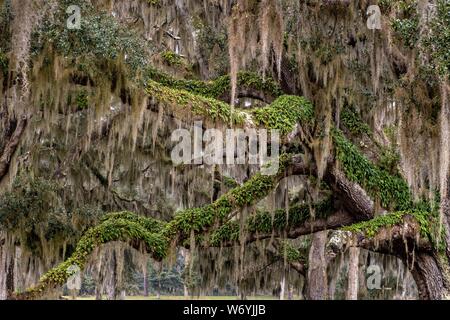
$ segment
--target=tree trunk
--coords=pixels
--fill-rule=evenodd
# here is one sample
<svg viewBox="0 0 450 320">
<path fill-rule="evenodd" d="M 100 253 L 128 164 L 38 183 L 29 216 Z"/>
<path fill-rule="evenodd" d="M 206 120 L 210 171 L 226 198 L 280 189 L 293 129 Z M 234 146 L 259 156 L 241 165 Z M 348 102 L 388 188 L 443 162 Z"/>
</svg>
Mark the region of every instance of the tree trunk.
<svg viewBox="0 0 450 320">
<path fill-rule="evenodd" d="M 411 272 L 418 288 L 420 299 L 429 300 L 438 300 L 446 298 L 447 291 L 444 285 L 445 281 L 442 270 L 439 263 L 438 258 L 434 255 L 427 253 L 419 253 L 415 255 L 414 267 Z"/>
<path fill-rule="evenodd" d="M 280 282 L 280 300 L 284 300 L 285 294 L 285 290 L 286 280 L 285 275 L 284 273 Z"/>
<path fill-rule="evenodd" d="M 181 253 L 184 258 L 185 277 L 185 280 L 183 284 L 184 290 L 184 296 L 186 299 L 189 298 L 189 292 L 188 287 L 186 284 L 186 278 L 188 277 L 190 282 L 190 251 L 186 249 L 182 249 L 181 252 Z"/>
<path fill-rule="evenodd" d="M 348 287 L 346 295 L 347 300 L 358 300 L 358 289 L 359 267 L 359 258 L 360 248 L 351 246 L 349 249 L 349 259 L 348 282 Z"/>
<path fill-rule="evenodd" d="M 308 281 L 307 290 L 307 298 L 310 300 L 326 300 L 328 297 L 327 270 L 327 264 L 325 256 L 325 248 L 327 241 L 327 231 L 322 231 L 316 233 L 312 235 L 312 240 L 311 247 L 309 253 Z"/>
<path fill-rule="evenodd" d="M 143 273 L 143 289 L 144 293 L 143 293 L 145 297 L 148 297 L 149 295 L 148 281 L 147 268 L 147 264 L 144 268 Z"/>
<path fill-rule="evenodd" d="M 10 164 L 11 159 L 17 148 L 20 142 L 22 134 L 25 130 L 27 124 L 28 118 L 24 115 L 18 122 L 14 132 L 10 138 L 3 151 L 0 157 L 0 181 L 7 174 Z"/>
</svg>

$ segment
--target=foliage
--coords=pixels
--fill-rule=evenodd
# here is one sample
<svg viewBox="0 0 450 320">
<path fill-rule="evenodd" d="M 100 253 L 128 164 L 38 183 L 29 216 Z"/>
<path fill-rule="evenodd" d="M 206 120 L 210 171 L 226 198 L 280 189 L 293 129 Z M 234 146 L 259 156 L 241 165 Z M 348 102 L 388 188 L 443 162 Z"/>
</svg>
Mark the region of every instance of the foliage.
<svg viewBox="0 0 450 320">
<path fill-rule="evenodd" d="M 246 220 L 244 233 L 264 233 L 269 234 L 273 231 L 277 231 L 290 230 L 303 225 L 308 219 L 315 218 L 325 218 L 331 213 L 332 209 L 331 197 L 314 205 L 304 204 L 290 206 L 288 215 L 284 209 L 278 209 L 273 213 L 266 211 L 259 211 L 254 215 L 252 215 Z M 219 246 L 221 242 L 232 241 L 238 241 L 239 239 L 240 229 L 239 222 L 234 220 L 228 222 L 215 230 L 211 235 L 210 242 L 212 246 Z"/>
<path fill-rule="evenodd" d="M 14 181 L 12 191 L 8 191 L 0 195 L 0 229 L 7 230 L 13 232 L 17 231 L 30 234 L 44 232 L 48 234 L 53 234 L 56 232 L 49 223 L 50 218 L 59 220 L 61 226 L 67 225 L 61 208 L 58 204 L 58 194 L 57 196 L 58 187 L 50 181 L 40 178 L 35 179 L 20 177 Z"/>
<path fill-rule="evenodd" d="M 230 105 L 212 98 L 205 97 L 191 93 L 185 90 L 168 88 L 150 79 L 147 83 L 146 92 L 151 96 L 157 99 L 159 102 L 174 105 L 178 108 L 182 108 L 183 107 L 194 114 L 208 117 L 214 121 L 221 120 L 226 123 L 236 123 L 238 124 L 243 123 L 244 119 L 243 114 L 240 113 L 231 109 Z"/>
<path fill-rule="evenodd" d="M 216 76 L 227 73 L 229 65 L 228 46 L 228 37 L 226 28 L 215 29 L 206 23 L 206 24 L 198 17 L 193 17 L 193 25 L 196 32 L 199 51 L 205 63 L 208 66 L 210 73 Z"/>
<path fill-rule="evenodd" d="M 225 175 L 223 176 L 222 177 L 222 181 L 225 186 L 231 188 L 237 187 L 239 185 L 236 180 L 232 178 Z"/>
<path fill-rule="evenodd" d="M 184 274 L 185 268 L 182 259 L 177 259 L 177 264 L 170 268 L 164 268 L 160 271 L 156 270 L 150 262 L 148 265 L 148 277 L 149 288 L 154 292 L 161 294 L 172 294 L 177 293 L 182 295 L 184 290 Z"/>
<path fill-rule="evenodd" d="M 295 247 L 288 241 L 283 241 L 281 247 L 281 252 L 284 257 L 285 257 L 287 262 L 301 262 L 305 264 L 307 263 L 307 254 L 301 250 Z"/>
<path fill-rule="evenodd" d="M 56 267 L 50 270 L 42 276 L 37 286 L 27 291 L 26 295 L 29 299 L 40 294 L 45 290 L 59 285 L 63 285 L 71 275 L 70 267 L 75 265 L 83 269 L 88 257 L 96 247 L 102 244 L 113 241 L 140 241 L 144 243 L 149 253 L 151 253 L 155 259 L 162 259 L 167 253 L 167 248 L 168 244 L 165 238 L 159 234 L 150 232 L 142 225 L 134 221 L 127 220 L 121 217 L 119 218 L 112 216 L 97 226 L 89 229 L 79 241 L 71 257 Z"/>
<path fill-rule="evenodd" d="M 146 70 L 145 74 L 147 78 L 174 89 L 179 89 L 188 91 L 192 93 L 216 99 L 220 97 L 231 90 L 230 77 L 229 75 L 222 76 L 214 80 L 205 82 L 198 80 L 177 79 L 167 74 L 150 67 Z M 270 77 L 263 79 L 256 74 L 251 72 L 242 71 L 238 73 L 237 81 L 238 86 L 252 88 L 266 93 L 274 97 L 278 97 L 281 93 L 281 90 L 278 84 Z"/>
<path fill-rule="evenodd" d="M 312 217 L 317 218 L 323 218 L 327 216 L 331 213 L 331 200 L 327 199 L 314 205 L 305 204 L 297 205 L 290 207 L 288 215 L 284 209 L 277 209 L 273 215 L 269 212 L 259 212 L 250 218 L 248 224 L 248 232 L 270 232 L 273 230 L 279 231 L 292 229 L 301 226 L 306 221 Z"/>
<path fill-rule="evenodd" d="M 449 51 L 450 43 L 450 2 L 445 0 L 437 0 L 436 7 L 437 13 L 435 18 L 431 22 L 431 35 L 424 40 L 424 45 L 429 51 L 433 60 L 433 66 L 437 73 L 448 78 L 450 71 L 450 49 Z"/>
<path fill-rule="evenodd" d="M 170 66 L 183 66 L 184 63 L 182 57 L 174 52 L 170 50 L 167 50 L 161 53 L 161 55 L 162 59 Z"/>
<path fill-rule="evenodd" d="M 344 108 L 344 109 L 341 114 L 341 118 L 342 122 L 347 129 L 353 134 L 357 135 L 366 134 L 370 135 L 371 133 L 369 126 L 364 122 L 362 120 L 353 108 L 349 107 Z"/>
<path fill-rule="evenodd" d="M 312 122 L 314 115 L 313 105 L 304 97 L 283 95 L 281 96 L 270 105 L 254 111 L 254 117 L 259 123 L 264 125 L 267 129 L 278 129 L 282 135 L 290 133 L 298 122 L 302 122 L 302 126 Z"/>
<path fill-rule="evenodd" d="M 398 167 L 400 160 L 400 156 L 398 152 L 395 149 L 391 148 L 384 148 L 382 151 L 379 161 L 378 166 L 383 170 L 390 173 L 391 174 L 398 174 Z"/>
<path fill-rule="evenodd" d="M 86 1 L 82 0 L 73 1 L 71 0 L 59 0 L 59 5 L 57 13 L 53 20 L 49 19 L 44 23 L 35 36 L 33 46 L 35 53 L 38 53 L 47 43 L 51 43 L 55 49 L 66 57 L 70 57 L 79 60 L 83 58 L 90 60 L 94 58 L 102 60 L 113 61 L 122 58 L 134 73 L 148 63 L 147 52 L 145 43 L 134 34 L 119 24 L 114 18 L 104 13 L 96 13 L 92 5 Z M 83 17 L 80 29 L 67 29 L 66 24 L 67 15 L 65 12 L 66 8 L 74 3 L 82 8 Z"/>
<path fill-rule="evenodd" d="M 383 207 L 395 210 L 407 210 L 412 208 L 413 204 L 411 193 L 407 184 L 401 176 L 397 175 L 392 175 L 375 165 L 359 152 L 356 146 L 354 145 L 345 138 L 341 131 L 335 129 L 333 132 L 333 139 L 336 149 L 336 156 L 342 166 L 347 177 L 351 180 L 358 183 L 366 189 L 372 197 L 380 200 Z"/>
<path fill-rule="evenodd" d="M 151 218 L 144 218 L 129 212 L 116 213 L 105 216 L 101 223 L 87 230 L 78 243 L 72 255 L 65 261 L 42 276 L 37 286 L 28 290 L 21 298 L 34 298 L 49 289 L 59 285 L 63 285 L 71 275 L 69 267 L 76 265 L 82 270 L 88 257 L 97 246 L 113 241 L 129 241 L 133 243 L 143 243 L 147 251 L 157 260 L 161 260 L 168 254 L 170 242 L 175 241 L 187 235 L 192 231 L 200 231 L 212 226 L 215 221 L 223 221 L 232 211 L 252 204 L 266 195 L 273 187 L 274 181 L 283 175 L 291 158 L 287 155 L 281 155 L 280 160 L 279 171 L 277 176 L 264 176 L 260 174 L 256 174 L 244 184 L 223 195 L 213 203 L 200 208 L 188 209 L 180 212 L 168 223 L 158 222 Z"/>
<path fill-rule="evenodd" d="M 336 41 L 335 42 L 329 41 L 323 41 L 321 38 L 316 37 L 308 39 L 302 39 L 300 42 L 300 46 L 304 49 L 313 52 L 315 56 L 319 59 L 321 63 L 325 65 L 330 63 L 336 56 L 344 52 L 345 48 L 343 45 Z"/>
<path fill-rule="evenodd" d="M 220 246 L 221 243 L 228 241 L 237 242 L 239 239 L 240 230 L 238 221 L 230 221 L 224 224 L 212 233 L 209 241 L 212 246 Z"/>
<path fill-rule="evenodd" d="M 76 107 L 77 105 L 78 110 L 83 110 L 88 108 L 88 94 L 86 90 L 82 90 L 78 92 L 75 99 Z"/>
<path fill-rule="evenodd" d="M 402 40 L 405 45 L 410 48 L 413 48 L 416 44 L 419 38 L 418 27 L 418 17 L 413 17 L 415 18 L 401 19 L 397 18 L 392 21 L 392 27 L 397 34 Z"/>
<path fill-rule="evenodd" d="M 122 219 L 138 223 L 144 227 L 148 232 L 153 233 L 160 232 L 166 223 L 158 219 L 155 219 L 150 217 L 146 217 L 139 215 L 126 211 L 122 212 L 111 213 L 104 215 L 101 221 L 103 222 L 109 220 L 113 220 Z"/>
<path fill-rule="evenodd" d="M 235 209 L 250 205 L 265 196 L 273 187 L 276 176 L 263 175 L 258 173 L 241 186 L 234 188 L 211 204 L 199 208 L 189 209 L 179 212 L 172 221 L 168 223 L 163 232 L 167 237 L 171 237 L 179 232 L 185 235 L 189 235 L 191 230 L 197 232 L 203 230 L 207 227 L 211 226 L 216 220 L 223 221 Z M 280 164 L 278 175 L 285 171 L 285 164 Z"/>
<path fill-rule="evenodd" d="M 378 232 L 382 228 L 387 227 L 391 227 L 399 224 L 403 222 L 404 217 L 408 215 L 416 219 L 420 226 L 421 234 L 423 237 L 431 236 L 430 231 L 430 222 L 429 218 L 430 214 L 428 211 L 421 211 L 411 210 L 409 211 L 399 211 L 383 215 L 378 216 L 368 221 L 365 221 L 348 226 L 343 228 L 343 230 L 349 231 L 357 233 L 364 233 L 368 237 L 374 237 Z"/>
</svg>

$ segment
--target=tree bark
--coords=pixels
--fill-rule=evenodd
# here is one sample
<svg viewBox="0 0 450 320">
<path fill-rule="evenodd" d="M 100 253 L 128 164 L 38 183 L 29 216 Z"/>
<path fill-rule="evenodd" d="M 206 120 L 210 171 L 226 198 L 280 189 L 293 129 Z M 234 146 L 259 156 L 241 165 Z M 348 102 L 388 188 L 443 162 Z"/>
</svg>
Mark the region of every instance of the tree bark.
<svg viewBox="0 0 450 320">
<path fill-rule="evenodd" d="M 352 246 L 349 249 L 349 259 L 348 282 L 348 288 L 346 294 L 346 300 L 357 300 L 358 296 L 358 288 L 359 282 L 358 284 L 359 272 L 359 258 L 360 248 Z"/>
<path fill-rule="evenodd" d="M 5 147 L 2 154 L 0 158 L 0 180 L 7 174 L 10 164 L 11 159 L 15 152 L 20 142 L 22 135 L 26 128 L 28 120 L 27 116 L 22 116 L 19 120 L 13 133 Z"/>
<path fill-rule="evenodd" d="M 145 267 L 143 271 L 143 289 L 144 293 L 143 293 L 145 297 L 147 297 L 149 296 L 148 279 L 147 271 L 147 267 Z"/>
<path fill-rule="evenodd" d="M 327 267 L 325 255 L 325 248 L 327 241 L 327 231 L 322 231 L 316 233 L 312 235 L 312 240 L 311 247 L 309 252 L 308 283 L 307 292 L 307 296 L 309 300 L 324 300 L 328 299 Z"/>
<path fill-rule="evenodd" d="M 415 257 L 414 267 L 411 272 L 418 288 L 419 294 L 419 298 L 425 300 L 438 300 L 446 298 L 446 293 L 447 291 L 444 285 L 444 277 L 437 258 L 434 254 L 426 253 L 417 253 Z"/>
</svg>

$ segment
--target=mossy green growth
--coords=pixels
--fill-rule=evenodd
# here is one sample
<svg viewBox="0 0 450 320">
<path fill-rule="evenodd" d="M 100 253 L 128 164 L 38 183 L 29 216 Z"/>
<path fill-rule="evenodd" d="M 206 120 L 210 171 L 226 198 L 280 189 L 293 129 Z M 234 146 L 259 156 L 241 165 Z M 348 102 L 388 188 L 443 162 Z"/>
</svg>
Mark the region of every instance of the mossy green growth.
<svg viewBox="0 0 450 320">
<path fill-rule="evenodd" d="M 431 22 L 431 31 L 430 36 L 423 41 L 424 46 L 430 54 L 433 60 L 431 66 L 436 72 L 438 74 L 448 79 L 450 72 L 450 13 L 450 2 L 447 0 L 438 0 L 436 3 L 436 14 L 434 18 Z"/>
<path fill-rule="evenodd" d="M 183 108 L 196 115 L 204 116 L 214 121 L 219 120 L 228 123 L 242 124 L 245 118 L 243 113 L 236 110 L 232 110 L 231 106 L 221 101 L 215 99 L 197 95 L 185 90 L 179 89 L 174 89 L 163 85 L 150 79 L 147 83 L 146 92 L 151 96 L 161 103 L 164 103 L 174 105 L 178 108 Z"/>
<path fill-rule="evenodd" d="M 268 193 L 274 186 L 274 180 L 272 176 L 268 175 L 264 175 L 259 172 L 248 181 L 241 186 L 235 188 L 230 191 L 233 198 L 233 202 L 238 206 L 241 207 L 252 204 L 254 201 L 254 199 L 260 199 Z"/>
<path fill-rule="evenodd" d="M 165 226 L 162 232 L 168 239 L 173 239 L 177 234 L 181 234 L 181 238 L 189 235 L 192 230 L 196 232 L 203 231 L 212 226 L 217 221 L 223 222 L 233 211 L 253 204 L 260 200 L 270 192 L 274 188 L 275 184 L 284 173 L 288 164 L 292 158 L 288 155 L 284 154 L 279 157 L 279 168 L 276 175 L 265 175 L 258 173 L 253 176 L 241 186 L 236 187 L 220 197 L 214 203 L 198 208 L 187 209 L 177 213 L 174 218 L 169 222 Z"/>
<path fill-rule="evenodd" d="M 222 181 L 225 186 L 230 188 L 234 188 L 238 186 L 240 186 L 239 185 L 236 180 L 230 177 L 224 175 L 223 177 L 222 175 Z"/>
<path fill-rule="evenodd" d="M 89 256 L 93 250 L 103 244 L 114 241 L 138 241 L 143 242 L 147 251 L 156 259 L 163 259 L 166 255 L 168 251 L 168 240 L 158 233 L 151 233 L 142 225 L 136 221 L 125 219 L 125 214 L 130 218 L 130 213 L 120 213 L 115 216 L 110 214 L 109 219 L 105 220 L 97 226 L 89 229 L 79 241 L 71 257 L 56 267 L 50 270 L 41 277 L 37 286 L 27 291 L 25 296 L 31 296 L 36 295 L 46 289 L 62 285 L 66 282 L 71 275 L 70 266 L 76 266 L 83 270 Z"/>
<path fill-rule="evenodd" d="M 271 95 L 275 98 L 282 95 L 282 91 L 278 83 L 271 77 L 267 77 L 264 79 L 256 73 L 246 71 L 238 72 L 237 79 L 237 84 L 238 86 L 251 88 L 267 93 Z M 216 84 L 217 83 L 227 84 L 221 86 L 227 90 L 231 89 L 230 78 L 229 76 L 222 76 L 216 80 Z"/>
<path fill-rule="evenodd" d="M 415 17 L 404 19 L 394 19 L 391 23 L 393 29 L 400 38 L 405 46 L 412 48 L 417 44 L 419 37 L 419 21 L 417 16 L 413 16 Z"/>
<path fill-rule="evenodd" d="M 286 240 L 281 243 L 280 254 L 284 257 L 285 257 L 287 262 L 296 262 L 307 263 L 307 255 L 304 251 L 297 248 L 292 245 L 289 241 Z"/>
<path fill-rule="evenodd" d="M 147 79 L 156 81 L 165 86 L 175 89 L 179 89 L 188 91 L 194 94 L 212 98 L 219 98 L 231 90 L 231 83 L 229 75 L 225 75 L 211 81 L 206 81 L 182 79 L 175 78 L 170 75 L 150 67 L 148 67 L 145 73 Z M 261 91 L 270 95 L 275 98 L 281 95 L 282 93 L 280 86 L 271 78 L 262 79 L 260 76 L 252 72 L 242 71 L 238 73 L 237 80 L 237 85 L 241 87 L 246 87 Z"/>
<path fill-rule="evenodd" d="M 309 219 L 313 216 L 313 209 L 314 211 L 314 218 L 318 219 L 327 217 L 331 213 L 332 205 L 331 199 L 330 198 L 313 205 L 305 204 L 295 205 L 289 208 L 289 214 L 287 214 L 285 209 L 279 209 L 274 212 L 274 214 L 266 211 L 260 211 L 255 215 L 250 217 L 247 226 L 249 232 L 262 232 L 267 233 L 272 232 L 272 230 L 278 231 L 287 230 L 301 226 Z"/>
<path fill-rule="evenodd" d="M 392 174 L 399 174 L 398 172 L 398 168 L 400 161 L 400 155 L 395 149 L 391 148 L 383 148 L 381 154 L 378 165 L 381 169 Z"/>
<path fill-rule="evenodd" d="M 209 205 L 203 207 L 184 210 L 178 213 L 175 217 L 166 227 L 165 234 L 170 237 L 176 233 L 180 232 L 188 236 L 191 230 L 198 232 L 212 225 L 217 219 L 222 220 L 226 218 L 234 209 L 251 204 L 265 196 L 273 187 L 273 177 L 256 174 L 244 184 L 231 190 Z"/>
<path fill-rule="evenodd" d="M 40 295 L 44 290 L 64 284 L 70 275 L 69 266 L 76 265 L 82 270 L 88 257 L 97 246 L 113 241 L 130 241 L 134 243 L 138 241 L 145 244 L 146 249 L 155 259 L 160 260 L 166 257 L 171 242 L 185 239 L 193 231 L 200 231 L 212 226 L 215 221 L 224 221 L 235 210 L 254 203 L 269 193 L 278 179 L 283 176 L 291 157 L 283 154 L 280 158 L 279 172 L 273 176 L 255 175 L 244 184 L 223 195 L 213 203 L 204 207 L 185 210 L 179 213 L 168 223 L 156 221 L 150 218 L 141 217 L 129 212 L 122 212 L 106 215 L 100 224 L 88 230 L 79 241 L 71 257 L 42 276 L 38 285 L 25 293 L 22 298 L 32 298 Z"/>
<path fill-rule="evenodd" d="M 166 224 L 164 221 L 157 219 L 149 217 L 145 217 L 128 211 L 124 211 L 122 212 L 110 213 L 103 216 L 101 220 L 103 222 L 109 220 L 126 219 L 124 220 L 136 222 L 143 226 L 148 232 L 153 233 L 160 232 Z"/>
<path fill-rule="evenodd" d="M 391 20 L 391 25 L 396 34 L 401 40 L 406 47 L 412 48 L 416 45 L 419 39 L 419 19 L 417 5 L 417 1 L 411 0 L 402 0 L 398 1 L 394 1 L 390 4 L 389 8 L 390 10 L 395 9 L 395 13 L 397 17 Z"/>
<path fill-rule="evenodd" d="M 341 120 L 344 125 L 352 134 L 359 135 L 365 134 L 370 135 L 371 133 L 370 129 L 367 123 L 363 122 L 363 121 L 355 111 L 354 109 L 350 107 L 346 107 L 341 113 Z"/>
<path fill-rule="evenodd" d="M 78 110 L 83 110 L 88 108 L 89 104 L 88 98 L 89 100 L 88 94 L 86 90 L 82 90 L 78 92 L 75 99 L 76 107 L 77 105 Z"/>
<path fill-rule="evenodd" d="M 305 204 L 295 205 L 289 208 L 289 214 L 287 214 L 285 209 L 278 209 L 273 213 L 266 211 L 259 211 L 254 215 L 248 217 L 245 223 L 245 233 L 262 233 L 269 234 L 273 231 L 279 232 L 284 230 L 288 231 L 291 229 L 302 226 L 308 219 L 312 218 L 312 210 L 314 210 L 314 217 L 317 219 L 324 218 L 332 213 L 332 203 L 331 198 L 320 202 L 312 206 Z M 239 237 L 240 225 L 238 221 L 234 220 L 228 222 L 217 229 L 211 234 L 210 243 L 214 246 L 219 246 L 221 242 L 234 241 L 238 241 Z"/>
<path fill-rule="evenodd" d="M 410 216 L 414 218 L 418 222 L 420 226 L 421 236 L 426 237 L 430 237 L 430 213 L 427 211 L 409 210 L 411 211 L 399 211 L 383 215 L 378 216 L 370 220 L 358 223 L 348 226 L 344 227 L 343 230 L 352 232 L 357 233 L 363 233 L 367 237 L 371 238 L 375 236 L 381 228 L 390 227 L 400 224 L 404 221 L 405 216 Z"/>
<path fill-rule="evenodd" d="M 299 122 L 303 125 L 307 125 L 312 123 L 314 118 L 314 109 L 312 103 L 305 98 L 297 96 L 283 95 L 278 98 L 271 104 L 263 108 L 254 111 L 254 117 L 259 124 L 263 124 L 266 128 L 279 130 L 282 135 L 286 135 L 292 131 L 297 123 Z"/>
<path fill-rule="evenodd" d="M 413 204 L 412 195 L 406 181 L 399 175 L 391 175 L 386 171 L 378 167 L 369 160 L 358 150 L 356 146 L 346 139 L 340 130 L 334 129 L 332 132 L 336 152 L 336 156 L 342 166 L 347 177 L 348 178 L 364 187 L 373 198 L 380 200 L 382 207 L 397 211 L 408 210 L 413 208 Z"/>
<path fill-rule="evenodd" d="M 212 246 L 220 246 L 221 243 L 229 241 L 233 242 L 237 242 L 239 240 L 239 236 L 240 232 L 239 222 L 235 220 L 227 222 L 213 232 L 212 233 L 210 237 L 209 242 Z"/>
<path fill-rule="evenodd" d="M 113 17 L 105 13 L 99 13 L 89 1 L 83 0 L 59 0 L 54 19 L 47 19 L 34 34 L 32 45 L 32 50 L 34 54 L 39 53 L 48 43 L 67 59 L 80 60 L 84 58 L 90 61 L 94 58 L 100 61 L 114 61 L 122 57 L 131 72 L 135 73 L 144 66 L 148 64 L 148 48 L 151 44 L 147 44 L 143 40 L 134 33 L 124 27 Z M 77 29 L 69 29 L 66 25 L 67 16 L 66 9 L 72 5 L 76 5 L 81 8 L 82 15 L 81 28 Z M 96 63 L 93 67 L 97 67 Z"/>
<path fill-rule="evenodd" d="M 161 53 L 162 60 L 163 59 L 167 65 L 172 66 L 183 66 L 184 64 L 183 58 L 181 56 L 170 50 L 167 50 Z"/>
</svg>

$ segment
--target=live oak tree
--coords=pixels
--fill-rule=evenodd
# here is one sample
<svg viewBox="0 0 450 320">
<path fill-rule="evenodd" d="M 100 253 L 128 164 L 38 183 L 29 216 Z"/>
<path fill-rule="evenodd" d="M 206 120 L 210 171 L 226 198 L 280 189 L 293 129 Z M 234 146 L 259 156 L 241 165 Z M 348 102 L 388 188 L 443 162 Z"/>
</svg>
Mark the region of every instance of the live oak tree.
<svg viewBox="0 0 450 320">
<path fill-rule="evenodd" d="M 208 5 L 136 0 L 124 1 L 2 0 L 0 24 L 2 31 L 0 53 L 2 103 L 1 108 L 0 174 L 2 193 L 0 197 L 1 253 L 3 298 L 34 299 L 50 296 L 71 277 L 70 266 L 93 268 L 92 254 L 112 243 L 122 242 L 160 264 L 173 261 L 180 247 L 190 254 L 185 272 L 189 290 L 201 285 L 198 275 L 217 285 L 223 266 L 234 265 L 223 273 L 237 284 L 242 297 L 260 284 L 251 278 L 276 266 L 284 284 L 288 270 L 295 270 L 295 276 L 306 278 L 305 295 L 312 300 L 328 298 L 327 262 L 328 230 L 342 230 L 337 235 L 349 252 L 348 300 L 358 298 L 358 248 L 397 257 L 410 269 L 421 299 L 446 299 L 449 289 L 450 147 L 449 66 L 449 4 L 445 1 L 299 1 L 278 0 L 246 1 L 211 1 Z M 170 133 L 179 127 L 190 128 L 199 119 L 205 128 L 277 129 L 283 137 L 277 173 L 264 176 L 256 165 L 239 167 L 182 165 L 175 167 L 170 161 Z M 367 29 L 366 8 L 373 3 L 381 7 L 381 30 Z M 80 29 L 67 29 L 67 6 L 79 5 L 83 22 Z M 114 262 L 123 248 L 112 246 Z M 18 281 L 28 285 L 27 291 L 13 287 Z M 22 261 L 25 269 L 14 268 L 15 260 Z M 115 261 L 113 270 L 117 277 L 122 272 Z M 299 238 L 311 242 L 301 247 Z"/>
</svg>

